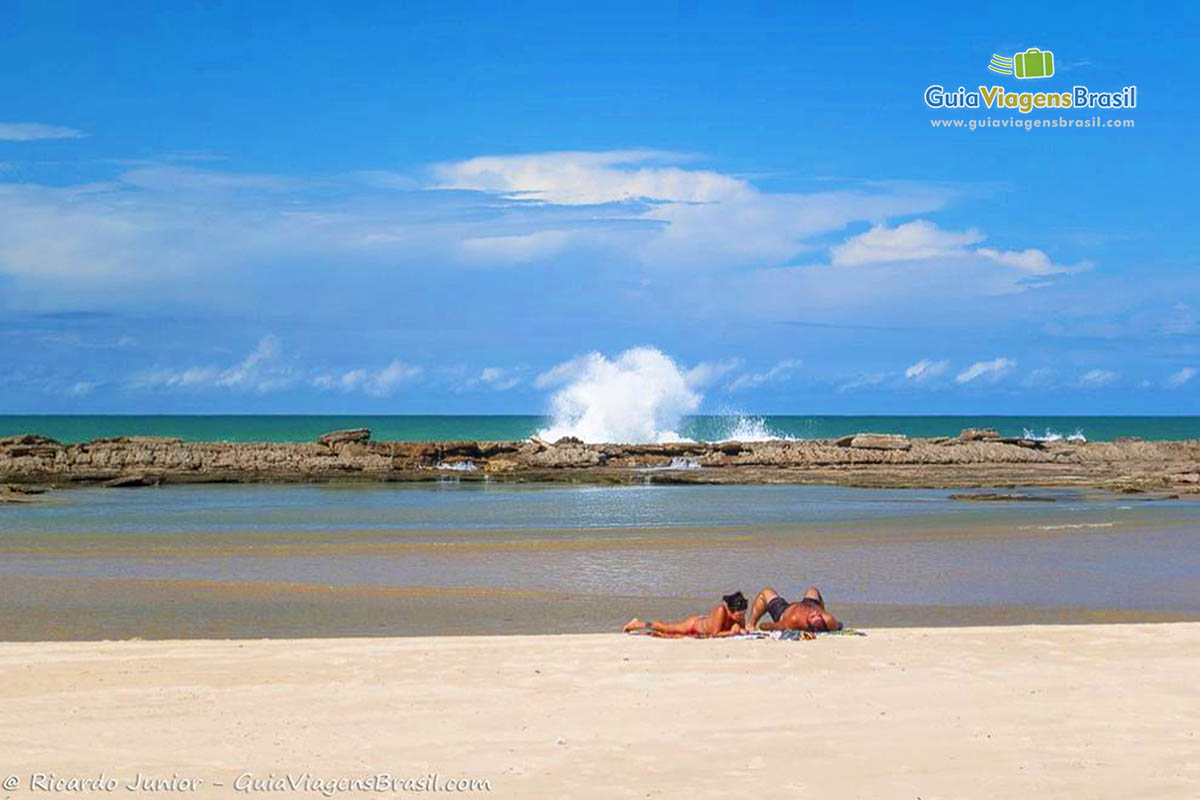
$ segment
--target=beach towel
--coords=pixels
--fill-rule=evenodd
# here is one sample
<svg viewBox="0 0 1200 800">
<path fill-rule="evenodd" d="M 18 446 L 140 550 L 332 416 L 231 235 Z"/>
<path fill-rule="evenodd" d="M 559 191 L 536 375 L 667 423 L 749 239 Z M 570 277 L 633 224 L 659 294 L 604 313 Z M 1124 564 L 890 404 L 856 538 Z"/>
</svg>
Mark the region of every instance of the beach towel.
<svg viewBox="0 0 1200 800">
<path fill-rule="evenodd" d="M 801 641 L 832 636 L 866 636 L 866 632 L 851 628 L 845 628 L 837 631 L 808 632 L 796 630 L 781 630 L 769 631 L 759 630 L 726 637 L 714 637 L 707 635 L 663 635 L 649 629 L 630 631 L 628 635 L 641 635 L 659 638 L 691 638 L 695 639 L 714 638 L 721 638 L 734 640 L 745 639 L 768 639 L 780 641 Z"/>
</svg>

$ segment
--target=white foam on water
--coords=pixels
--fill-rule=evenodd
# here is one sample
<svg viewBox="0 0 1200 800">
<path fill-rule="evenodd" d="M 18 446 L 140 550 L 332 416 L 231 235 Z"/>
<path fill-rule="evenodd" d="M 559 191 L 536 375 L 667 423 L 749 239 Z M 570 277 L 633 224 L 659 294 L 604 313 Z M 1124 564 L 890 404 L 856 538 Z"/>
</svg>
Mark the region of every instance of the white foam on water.
<svg viewBox="0 0 1200 800">
<path fill-rule="evenodd" d="M 764 418 L 739 414 L 735 416 L 729 429 L 718 441 L 757 442 L 783 440 L 794 441 L 795 437 L 779 434 L 771 429 Z"/>
<path fill-rule="evenodd" d="M 1066 441 L 1074 443 L 1086 443 L 1087 440 L 1083 433 L 1082 429 L 1078 429 L 1065 437 L 1061 434 L 1048 428 L 1041 435 L 1035 434 L 1030 428 L 1025 428 L 1023 432 L 1023 438 L 1030 441 L 1047 442 Z"/>
<path fill-rule="evenodd" d="M 1114 527 L 1115 522 L 1104 522 L 1100 523 L 1069 523 L 1045 525 L 1033 525 L 1019 526 L 1019 530 L 1035 530 L 1050 531 L 1080 529 L 1109 528 Z"/>
<path fill-rule="evenodd" d="M 475 471 L 477 468 L 475 464 L 469 461 L 459 461 L 455 462 L 440 462 L 436 464 L 436 469 L 442 470 L 459 471 Z"/>
<path fill-rule="evenodd" d="M 668 465 L 645 467 L 640 468 L 641 471 L 665 471 L 688 470 L 698 470 L 702 468 L 699 462 L 695 458 L 679 457 L 674 457 Z"/>
<path fill-rule="evenodd" d="M 540 437 L 551 441 L 570 436 L 589 443 L 635 443 L 684 441 L 678 432 L 682 417 L 696 411 L 703 397 L 689 386 L 685 372 L 674 360 L 655 348 L 641 347 L 628 350 L 611 360 L 599 353 L 592 353 L 557 366 L 539 378 L 538 386 L 563 385 L 550 399 L 551 425 L 537 433 Z"/>
</svg>

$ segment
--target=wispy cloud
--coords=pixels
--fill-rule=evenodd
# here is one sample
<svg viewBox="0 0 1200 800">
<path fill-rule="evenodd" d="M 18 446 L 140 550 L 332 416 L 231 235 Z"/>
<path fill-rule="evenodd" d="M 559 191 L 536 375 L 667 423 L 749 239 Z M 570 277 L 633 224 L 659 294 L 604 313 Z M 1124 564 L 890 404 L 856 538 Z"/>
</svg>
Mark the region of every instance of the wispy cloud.
<svg viewBox="0 0 1200 800">
<path fill-rule="evenodd" d="M 482 156 L 459 162 L 436 164 L 430 170 L 435 188 L 485 193 L 526 212 L 551 207 L 589 209 L 590 223 L 569 232 L 563 228 L 544 225 L 535 230 L 500 232 L 468 240 L 463 249 L 475 259 L 488 258 L 510 263 L 554 255 L 569 241 L 574 246 L 605 246 L 650 266 L 698 269 L 753 263 L 778 263 L 809 249 L 804 239 L 838 230 L 853 221 L 941 209 L 954 192 L 931 186 L 878 187 L 874 189 L 806 194 L 764 192 L 744 177 L 694 167 L 693 158 L 665 151 L 663 150 L 578 151 Z M 619 218 L 626 227 L 620 236 L 595 224 L 604 217 Z"/>
<path fill-rule="evenodd" d="M 955 381 L 960 384 L 966 384 L 981 379 L 993 382 L 1001 378 L 1016 366 L 1016 361 L 1005 357 L 999 357 L 993 360 L 976 362 L 955 376 Z"/>
<path fill-rule="evenodd" d="M 846 392 L 858 389 L 879 386 L 889 379 L 890 374 L 887 372 L 876 372 L 874 373 L 865 373 L 840 384 L 836 387 L 838 392 Z"/>
<path fill-rule="evenodd" d="M 0 122 L 0 141 L 32 141 L 50 139 L 72 139 L 87 136 L 83 131 L 72 128 L 33 122 Z"/>
<path fill-rule="evenodd" d="M 295 384 L 297 377 L 295 371 L 281 360 L 281 347 L 279 341 L 274 335 L 269 334 L 262 337 L 252 352 L 236 364 L 225 368 L 213 366 L 192 366 L 178 369 L 162 368 L 137 373 L 128 382 L 129 387 L 135 389 L 227 389 L 265 393 L 285 388 Z"/>
<path fill-rule="evenodd" d="M 598 152 L 572 151 L 500 156 L 482 156 L 458 162 L 436 164 L 431 167 L 435 188 L 480 191 L 515 200 L 523 199 L 561 205 L 590 205 L 639 201 L 699 203 L 718 201 L 753 191 L 744 180 L 712 171 L 687 169 L 661 163 L 691 160 L 676 153 L 643 149 Z"/>
<path fill-rule="evenodd" d="M 1054 384 L 1055 380 L 1055 372 L 1052 368 L 1046 367 L 1039 367 L 1032 370 L 1021 379 L 1021 386 L 1028 388 L 1046 388 Z"/>
<path fill-rule="evenodd" d="M 921 382 L 943 374 L 949 369 L 949 362 L 945 360 L 935 361 L 927 359 L 921 359 L 906 369 L 904 374 L 906 379 L 912 381 Z"/>
<path fill-rule="evenodd" d="M 338 373 L 323 373 L 315 376 L 309 381 L 314 387 L 323 390 L 335 390 L 347 393 L 362 392 L 373 397 L 385 397 L 394 393 L 400 386 L 419 377 L 423 371 L 421 367 L 409 364 L 400 360 L 394 360 L 380 369 L 364 368 L 357 368 Z"/>
<path fill-rule="evenodd" d="M 0 182 L 0 273 L 14 276 L 31 289 L 85 293 L 103 286 L 128 299 L 140 291 L 161 298 L 164 287 L 173 287 L 195 305 L 198 275 L 208 284 L 221 279 L 241 280 L 248 269 L 268 269 L 279 263 L 331 262 L 389 269 L 470 266 L 518 266 L 564 259 L 633 265 L 639 270 L 681 269 L 711 271 L 782 263 L 811 248 L 810 240 L 862 219 L 933 211 L 947 204 L 954 192 L 940 187 L 879 186 L 809 194 L 766 192 L 739 177 L 663 161 L 673 156 L 655 150 L 483 157 L 434 167 L 430 184 L 390 189 L 357 173 L 306 180 L 288 176 L 225 171 L 168 163 L 137 163 L 104 181 L 67 186 Z"/>
<path fill-rule="evenodd" d="M 1078 385 L 1084 388 L 1097 388 L 1109 385 L 1117 380 L 1119 376 L 1117 372 L 1101 369 L 1092 369 L 1082 374 L 1078 380 Z"/>
<path fill-rule="evenodd" d="M 1200 316 L 1189 304 L 1182 302 L 1177 302 L 1168 312 L 1162 323 L 1162 332 L 1172 335 L 1188 335 L 1200 331 Z"/>
<path fill-rule="evenodd" d="M 467 380 L 467 386 L 485 386 L 497 391 L 506 391 L 516 387 L 522 382 L 521 370 L 514 368 L 488 367 L 483 369 L 475 376 Z"/>
<path fill-rule="evenodd" d="M 1190 382 L 1197 374 L 1198 369 L 1191 367 L 1184 367 L 1167 378 L 1166 385 L 1171 388 L 1178 388 Z"/>
<path fill-rule="evenodd" d="M 698 388 L 703 388 L 711 385 L 725 375 L 741 366 L 741 359 L 733 358 L 725 360 L 700 362 L 685 372 L 685 377 L 689 385 Z"/>
<path fill-rule="evenodd" d="M 778 362 L 768 370 L 762 372 L 742 374 L 727 385 L 727 391 L 736 392 L 759 387 L 765 384 L 781 380 L 791 376 L 800 367 L 802 362 L 796 359 L 786 359 Z"/>
</svg>

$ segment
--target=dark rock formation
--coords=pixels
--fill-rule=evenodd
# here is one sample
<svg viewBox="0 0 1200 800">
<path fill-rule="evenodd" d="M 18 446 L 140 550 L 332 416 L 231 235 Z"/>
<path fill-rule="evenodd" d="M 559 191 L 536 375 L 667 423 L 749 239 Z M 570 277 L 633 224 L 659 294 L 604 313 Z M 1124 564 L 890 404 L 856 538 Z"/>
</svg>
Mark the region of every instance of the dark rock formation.
<svg viewBox="0 0 1200 800">
<path fill-rule="evenodd" d="M 1032 495 L 1020 493 L 974 493 L 970 494 L 949 494 L 949 499 L 958 501 L 977 502 L 1054 502 L 1055 498 L 1047 496 Z"/>
<path fill-rule="evenodd" d="M 895 434 L 859 433 L 851 436 L 843 437 L 836 442 L 837 446 L 873 450 L 911 450 L 911 443 L 906 436 Z"/>
<path fill-rule="evenodd" d="M 359 428 L 334 431 L 323 435 L 318 438 L 318 443 L 330 446 L 341 444 L 363 442 L 369 440 L 370 436 L 370 430 L 365 428 Z"/>
<path fill-rule="evenodd" d="M 817 483 L 880 487 L 969 487 L 1070 486 L 1139 491 L 1200 493 L 1200 442 L 1033 442 L 1004 438 L 969 440 L 958 438 L 916 439 L 884 434 L 859 434 L 836 441 L 824 440 L 616 445 L 565 441 L 553 444 L 535 440 L 500 442 L 375 442 L 363 430 L 330 437 L 330 443 L 262 443 L 184 442 L 167 438 L 117 437 L 69 446 L 35 435 L 0 439 L 0 483 L 63 485 L 85 483 L 129 486 L 178 483 L 233 482 L 296 482 L 352 479 L 382 481 L 462 480 L 553 481 L 608 483 Z M 700 467 L 683 470 L 659 469 L 681 462 Z"/>
<path fill-rule="evenodd" d="M 124 436 L 97 438 L 91 441 L 92 445 L 115 444 L 174 444 L 182 442 L 182 439 L 178 437 L 154 436 Z"/>
</svg>

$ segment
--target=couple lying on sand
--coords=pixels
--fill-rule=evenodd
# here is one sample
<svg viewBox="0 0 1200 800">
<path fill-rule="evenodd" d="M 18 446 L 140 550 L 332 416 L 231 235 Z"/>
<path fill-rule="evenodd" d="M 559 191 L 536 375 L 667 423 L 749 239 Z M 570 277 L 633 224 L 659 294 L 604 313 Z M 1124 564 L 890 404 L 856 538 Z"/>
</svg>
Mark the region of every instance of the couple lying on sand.
<svg viewBox="0 0 1200 800">
<path fill-rule="evenodd" d="M 790 603 L 769 587 L 763 589 L 755 599 L 749 621 L 746 620 L 747 599 L 740 591 L 722 597 L 723 602 L 704 615 L 694 615 L 675 622 L 645 622 L 635 618 L 623 627 L 624 632 L 647 630 L 656 635 L 666 637 L 683 637 L 696 636 L 727 637 L 756 630 L 759 619 L 765 614 L 769 614 L 773 621 L 763 622 L 762 630 L 797 630 L 808 633 L 841 630 L 842 624 L 826 611 L 821 592 L 815 587 L 808 588 L 800 602 Z"/>
</svg>

